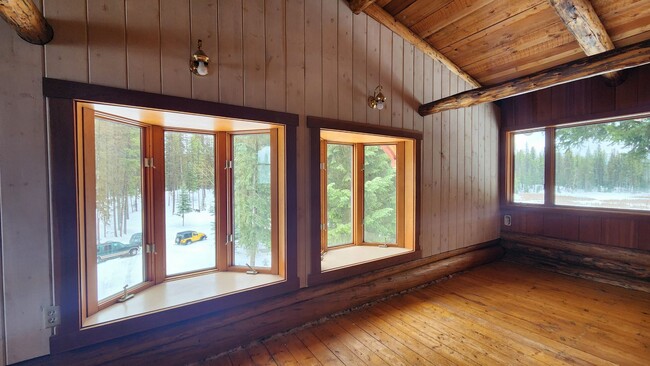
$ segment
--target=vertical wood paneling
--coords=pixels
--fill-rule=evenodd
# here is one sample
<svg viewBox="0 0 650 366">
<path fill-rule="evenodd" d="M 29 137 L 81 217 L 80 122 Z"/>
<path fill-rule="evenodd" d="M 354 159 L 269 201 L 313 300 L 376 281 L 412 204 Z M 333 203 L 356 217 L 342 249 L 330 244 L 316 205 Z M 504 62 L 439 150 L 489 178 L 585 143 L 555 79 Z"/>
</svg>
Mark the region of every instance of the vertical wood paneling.
<svg viewBox="0 0 650 366">
<path fill-rule="evenodd" d="M 46 70 L 46 76 L 49 77 L 81 82 L 88 82 L 88 54 L 86 24 L 86 0 L 49 0 L 45 5 L 43 9 L 45 17 L 56 32 L 56 37 L 45 46 Z"/>
<path fill-rule="evenodd" d="M 285 26 L 284 15 L 285 17 L 285 2 L 282 0 L 265 0 L 265 14 L 266 68 L 266 108 L 271 110 L 280 111 L 284 111 L 286 107 L 286 91 Z"/>
<path fill-rule="evenodd" d="M 414 108 L 418 108 L 419 104 L 416 100 L 414 94 L 414 46 L 408 42 L 404 42 L 403 75 L 403 90 L 402 94 L 403 104 L 403 120 L 402 127 L 406 129 L 414 129 Z"/>
<path fill-rule="evenodd" d="M 434 201 L 438 202 L 434 195 L 434 178 L 433 139 L 433 116 L 429 115 L 423 118 L 423 140 L 421 164 L 422 178 L 421 228 L 420 243 L 422 250 L 423 256 L 430 256 L 433 250 L 433 244 L 437 241 L 433 239 L 434 234 L 438 229 L 434 227 L 434 218 L 437 213 L 434 209 Z M 423 82 L 423 98 L 426 100 L 432 100 L 433 96 L 433 76 L 434 71 L 433 60 L 428 57 L 423 60 L 424 79 Z"/>
<path fill-rule="evenodd" d="M 126 5 L 127 60 L 128 89 L 157 93 L 161 93 L 161 63 L 160 40 L 160 12 L 158 0 L 127 0 Z"/>
<path fill-rule="evenodd" d="M 223 103 L 239 105 L 243 104 L 243 37 L 243 11 L 241 2 L 220 1 L 218 5 L 218 16 L 219 18 L 217 23 L 218 31 L 219 55 L 218 59 L 219 73 L 219 100 Z"/>
<path fill-rule="evenodd" d="M 89 83 L 123 88 L 127 88 L 125 16 L 125 7 L 124 0 L 102 0 L 87 2 L 88 34 Z"/>
<path fill-rule="evenodd" d="M 338 75 L 337 79 L 338 83 L 337 93 L 338 99 L 338 118 L 342 120 L 353 120 L 353 115 L 352 111 L 353 91 L 352 77 L 353 61 L 352 34 L 353 30 L 352 23 L 352 14 L 347 5 L 343 2 L 338 2 L 338 21 L 337 28 L 338 32 L 337 43 L 338 62 L 337 69 Z"/>
<path fill-rule="evenodd" d="M 457 112 L 457 192 L 456 231 L 456 244 L 455 248 L 459 248 L 464 246 L 465 242 L 464 234 L 465 230 L 465 144 L 465 116 L 464 109 L 459 109 Z M 464 82 L 461 78 L 457 78 L 458 85 L 457 92 L 461 92 L 464 91 Z"/>
<path fill-rule="evenodd" d="M 386 28 L 363 14 L 353 17 L 344 0 L 258 0 L 228 1 L 206 0 L 130 0 L 68 1 L 46 1 L 45 14 L 55 27 L 56 37 L 45 49 L 45 71 L 52 77 L 213 101 L 299 113 L 298 137 L 299 227 L 300 275 L 303 285 L 309 270 L 306 236 L 309 192 L 307 177 L 300 173 L 307 170 L 309 146 L 304 123 L 305 115 L 340 118 L 424 131 L 422 164 L 421 247 L 425 256 L 497 237 L 486 229 L 493 225 L 489 212 L 497 207 L 488 197 L 483 199 L 489 210 L 479 218 L 479 166 L 485 166 L 483 190 L 490 194 L 490 174 L 494 169 L 486 142 L 479 146 L 479 126 L 494 119 L 492 115 L 479 116 L 476 108 L 421 117 L 414 110 L 421 104 L 450 94 L 450 83 L 458 87 L 456 76 Z M 211 57 L 210 74 L 205 77 L 193 76 L 188 70 L 188 58 L 197 47 L 198 38 L 203 41 L 203 50 Z M 380 83 L 389 102 L 381 112 L 367 108 L 367 97 Z M 14 333 L 41 315 L 28 313 L 8 322 L 6 329 Z M 20 295 L 5 317 L 12 319 L 31 296 Z M 3 224 L 30 215 L 11 209 L 6 211 L 3 203 Z M 27 256 L 22 250 L 6 251 L 5 263 Z M 489 125 L 484 138 L 496 143 L 496 125 Z M 41 107 L 25 111 L 33 120 L 42 121 Z M 46 184 L 30 177 L 36 197 Z M 40 80 L 42 67 L 34 66 L 32 80 Z M 44 247 L 29 252 L 47 253 L 46 240 L 35 240 Z M 36 293 L 50 298 L 48 282 Z M 14 283 L 20 276 L 5 279 L 5 283 Z M 629 99 L 617 93 L 619 104 Z M 41 346 L 27 342 L 27 348 L 37 349 Z M 13 57 L 2 61 L 11 66 Z M 2 117 L 12 114 L 2 109 Z M 646 91 L 640 82 L 639 93 Z M 47 334 L 38 341 L 47 342 Z"/>
<path fill-rule="evenodd" d="M 449 250 L 450 214 L 450 196 L 451 190 L 450 185 L 451 181 L 450 176 L 450 113 L 453 111 L 445 111 L 441 113 L 441 142 L 440 146 L 441 166 L 441 188 L 440 197 L 441 203 L 440 207 L 441 217 L 440 238 L 441 252 L 445 252 Z M 450 72 L 447 68 L 443 68 L 441 74 L 441 91 L 443 97 L 450 95 Z"/>
<path fill-rule="evenodd" d="M 374 90 L 380 83 L 380 24 L 372 18 L 367 18 L 367 39 L 366 48 L 367 52 L 366 59 L 366 90 L 367 95 L 364 99 L 364 106 L 367 106 L 367 96 L 371 96 Z M 366 122 L 373 124 L 380 124 L 380 112 L 376 109 L 366 108 Z"/>
<path fill-rule="evenodd" d="M 605 244 L 622 246 L 630 248 L 635 248 L 637 245 L 637 232 L 634 219 L 603 218 L 602 223 L 603 239 Z"/>
<path fill-rule="evenodd" d="M 243 0 L 243 54 L 244 78 L 243 82 L 244 96 L 244 105 L 249 107 L 264 108 L 266 104 L 265 70 L 265 32 L 264 9 L 264 0 Z"/>
<path fill-rule="evenodd" d="M 310 0 L 305 3 L 305 81 L 306 111 L 307 115 L 324 116 L 322 109 L 322 103 L 323 99 L 322 90 L 322 48 L 321 25 L 322 21 L 321 16 L 321 0 Z"/>
<path fill-rule="evenodd" d="M 218 35 L 217 34 L 217 0 L 190 0 L 191 10 L 191 48 L 193 53 L 196 48 L 199 40 L 202 40 L 202 49 L 210 58 L 210 65 L 209 74 L 205 76 L 192 75 L 192 98 L 196 99 L 212 101 L 218 101 L 219 83 Z"/>
<path fill-rule="evenodd" d="M 169 0 L 160 2 L 160 22 L 161 86 L 162 94 L 184 97 L 190 98 L 192 94 L 191 75 L 188 71 L 188 63 L 189 55 L 193 52 L 190 47 L 190 0 Z"/>
<path fill-rule="evenodd" d="M 403 88 L 403 72 L 404 50 L 404 40 L 396 34 L 393 34 L 392 46 L 391 87 L 391 98 L 388 102 L 391 106 L 391 126 L 395 128 L 402 128 L 403 110 L 403 100 L 402 96 Z"/>
<path fill-rule="evenodd" d="M 338 50 L 337 46 L 338 34 L 337 30 L 338 16 L 338 6 L 337 2 L 324 0 L 322 3 L 322 49 L 323 51 L 322 60 L 323 105 L 323 116 L 330 118 L 338 118 L 338 106 L 334 104 L 338 99 L 338 86 L 337 77 L 333 77 L 338 74 Z"/>
<path fill-rule="evenodd" d="M 352 18 L 353 22 L 353 67 L 352 74 L 353 78 L 352 95 L 353 120 L 357 122 L 366 122 L 366 114 L 368 109 L 367 102 L 367 62 L 367 41 L 368 37 L 367 30 L 367 17 L 360 17 L 356 16 Z"/>
<path fill-rule="evenodd" d="M 451 110 L 449 113 L 449 204 L 448 208 L 449 224 L 449 250 L 454 250 L 457 246 L 457 239 L 458 187 L 458 110 Z M 450 82 L 449 94 L 453 95 L 457 93 L 458 85 L 458 79 L 456 75 L 450 73 L 449 84 Z"/>
<path fill-rule="evenodd" d="M 392 48 L 393 34 L 389 29 L 382 25 L 380 25 L 380 83 L 383 87 L 383 93 L 387 99 L 384 109 L 380 113 L 380 124 L 389 126 L 391 125 L 392 111 Z"/>
</svg>

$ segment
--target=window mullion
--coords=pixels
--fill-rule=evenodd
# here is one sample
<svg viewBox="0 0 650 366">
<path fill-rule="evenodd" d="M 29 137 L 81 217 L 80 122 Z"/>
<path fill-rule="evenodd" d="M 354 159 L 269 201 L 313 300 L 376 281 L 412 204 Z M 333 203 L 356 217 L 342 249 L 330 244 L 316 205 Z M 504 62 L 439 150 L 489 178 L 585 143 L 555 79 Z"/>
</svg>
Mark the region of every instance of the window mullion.
<svg viewBox="0 0 650 366">
<path fill-rule="evenodd" d="M 230 157 L 228 150 L 229 145 L 227 142 L 228 135 L 224 132 L 216 132 L 215 155 L 215 208 L 216 220 L 215 237 L 217 249 L 216 256 L 217 270 L 222 271 L 227 270 L 229 259 L 229 248 L 227 240 L 229 233 L 228 227 L 230 211 L 229 206 L 230 199 L 228 195 L 232 191 L 229 187 L 229 179 L 230 169 L 226 169 L 226 163 Z"/>
<path fill-rule="evenodd" d="M 544 206 L 555 206 L 555 127 L 547 127 L 545 130 L 545 152 L 544 181 Z"/>
<path fill-rule="evenodd" d="M 145 242 L 143 242 L 143 255 L 147 255 L 148 257 L 146 262 L 148 266 L 147 270 L 148 278 L 154 281 L 156 284 L 164 282 L 166 278 L 166 263 L 165 259 L 166 251 L 165 224 L 165 164 L 164 141 L 164 129 L 159 126 L 152 126 L 149 133 L 145 133 L 145 139 L 150 139 L 145 144 L 147 151 L 145 151 L 145 156 L 153 158 L 155 168 L 147 169 L 145 182 L 149 186 L 145 188 L 145 202 L 148 212 L 145 210 L 146 225 L 147 223 Z M 154 244 L 154 248 L 151 253 L 146 253 L 146 244 Z"/>
<path fill-rule="evenodd" d="M 321 236 L 321 253 L 327 251 L 328 245 L 327 236 L 328 238 L 328 221 L 327 198 L 327 173 L 328 175 L 327 166 L 327 140 L 320 140 L 320 178 L 321 210 L 321 221 L 320 219 L 321 226 L 320 230 Z"/>
<path fill-rule="evenodd" d="M 364 241 L 364 148 L 364 144 L 359 143 L 354 145 L 354 170 L 353 185 L 354 189 L 353 196 L 353 237 L 354 245 L 361 245 Z"/>
</svg>

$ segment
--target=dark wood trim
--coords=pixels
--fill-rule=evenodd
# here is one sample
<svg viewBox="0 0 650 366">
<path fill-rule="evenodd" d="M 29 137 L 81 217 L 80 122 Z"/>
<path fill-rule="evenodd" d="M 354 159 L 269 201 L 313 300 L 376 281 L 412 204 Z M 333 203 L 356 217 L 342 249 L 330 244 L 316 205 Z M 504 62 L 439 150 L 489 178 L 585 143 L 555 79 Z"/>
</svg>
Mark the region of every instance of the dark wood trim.
<svg viewBox="0 0 650 366">
<path fill-rule="evenodd" d="M 650 217 L 650 212 L 646 211 L 599 208 L 577 207 L 569 206 L 549 206 L 508 203 L 501 207 L 502 211 L 515 212 L 536 212 L 558 214 L 564 214 L 604 218 L 646 219 Z"/>
<path fill-rule="evenodd" d="M 555 156 L 555 128 L 546 128 L 545 131 L 544 170 L 544 205 L 554 205 L 555 199 L 555 181 L 556 177 Z M 511 152 L 514 156 L 514 151 Z"/>
<path fill-rule="evenodd" d="M 56 334 L 50 338 L 50 349 L 53 354 L 141 332 L 175 324 L 204 316 L 219 317 L 225 311 L 247 304 L 294 291 L 300 287 L 297 272 L 297 254 L 296 137 L 297 115 L 238 107 L 194 100 L 49 79 L 44 78 L 44 90 L 48 104 L 51 176 L 51 204 L 55 303 L 61 306 L 62 322 L 56 329 Z M 210 111 L 225 112 L 215 116 L 249 119 L 259 116 L 261 121 L 284 124 L 286 160 L 286 278 L 284 282 L 186 305 L 82 330 L 80 274 L 78 230 L 76 165 L 75 158 L 75 98 L 98 102 L 115 103 L 168 110 L 175 106 L 181 106 L 181 111 L 206 114 Z"/>
<path fill-rule="evenodd" d="M 147 108 L 208 115 L 274 123 L 297 127 L 299 122 L 299 116 L 296 114 L 218 103 L 131 90 L 81 83 L 49 78 L 43 78 L 43 94 L 47 97 L 79 100 L 123 105 L 141 108 Z"/>
<path fill-rule="evenodd" d="M 643 65 L 650 63 L 650 39 L 635 44 L 570 62 L 525 76 L 502 82 L 497 84 L 463 92 L 434 101 L 420 105 L 417 112 L 422 116 L 428 115 L 452 109 L 456 109 L 484 103 L 492 102 L 511 97 L 594 76 L 603 74 L 608 72 L 626 69 Z"/>
<path fill-rule="evenodd" d="M 498 260 L 503 254 L 503 249 L 494 242 L 454 251 L 455 255 L 446 253 L 336 282 L 302 289 L 286 295 L 172 325 L 65 353 L 52 355 L 29 361 L 25 365 L 50 364 L 143 364 L 156 363 L 173 364 L 200 361 L 251 341 L 293 328 L 328 315 L 386 297 L 398 292 L 434 281 L 449 275 Z"/>
<path fill-rule="evenodd" d="M 355 132 L 379 135 L 385 135 L 393 137 L 411 138 L 417 140 L 422 140 L 423 134 L 421 131 L 402 129 L 384 126 L 340 120 L 317 117 L 311 116 L 307 116 L 307 127 L 311 129 L 316 129 L 337 130 L 347 132 Z"/>
</svg>

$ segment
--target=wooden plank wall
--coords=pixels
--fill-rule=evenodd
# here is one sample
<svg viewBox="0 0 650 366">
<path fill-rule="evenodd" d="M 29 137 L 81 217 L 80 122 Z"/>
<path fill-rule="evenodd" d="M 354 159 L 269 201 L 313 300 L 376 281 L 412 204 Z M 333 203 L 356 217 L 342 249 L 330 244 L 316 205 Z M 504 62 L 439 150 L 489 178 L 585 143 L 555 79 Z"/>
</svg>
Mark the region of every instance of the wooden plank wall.
<svg viewBox="0 0 650 366">
<path fill-rule="evenodd" d="M 438 62 L 432 60 L 386 28 L 364 14 L 353 16 L 344 0 L 244 0 L 240 2 L 221 0 L 50 0 L 44 3 L 44 14 L 55 30 L 55 39 L 44 48 L 44 60 L 26 70 L 13 71 L 16 57 L 23 54 L 19 38 L 7 27 L 0 28 L 4 42 L 0 42 L 0 54 L 14 56 L 1 59 L 0 70 L 7 74 L 14 73 L 21 81 L 0 84 L 0 95 L 10 94 L 20 99 L 12 85 L 39 85 L 42 76 L 295 113 L 301 115 L 298 135 L 299 273 L 304 285 L 308 272 L 307 224 L 309 220 L 307 161 L 308 142 L 304 116 L 313 115 L 424 131 L 421 230 L 420 241 L 424 257 L 498 238 L 497 155 L 498 110 L 495 105 L 485 105 L 421 118 L 416 111 L 419 104 L 469 87 Z M 32 246 L 16 246 L 10 251 L 3 249 L 4 262 L 27 268 L 41 268 L 44 275 L 18 284 L 13 281 L 18 275 L 5 269 L 5 293 L 12 293 L 15 306 L 6 308 L 9 361 L 13 362 L 47 353 L 47 333 L 40 329 L 40 307 L 50 300 L 52 288 L 41 279 L 48 278 L 50 271 L 48 239 L 46 234 Z M 39 132 L 11 135 L 16 145 L 30 147 L 29 153 L 11 154 L 15 159 L 0 173 L 31 164 L 33 156 L 45 157 L 44 135 Z M 28 212 L 7 205 L 3 198 L 3 225 L 17 220 L 32 228 L 48 228 L 48 219 L 34 214 L 34 203 Z M 38 132 L 45 127 L 41 104 L 17 114 L 14 110 L 0 109 L 0 120 L 6 121 L 10 115 L 14 123 L 34 127 Z M 203 49 L 211 57 L 210 76 L 194 77 L 188 70 L 188 59 L 199 39 L 203 40 Z M 47 183 L 39 175 L 33 177 L 26 173 L 24 190 L 31 192 L 41 206 L 46 202 Z M 372 110 L 366 106 L 367 97 L 380 82 L 389 101 L 383 111 Z M 16 353 L 17 336 L 26 332 L 30 335 L 20 343 L 26 352 Z M 40 87 L 24 92 L 40 103 Z M 3 197 L 12 195 L 14 191 L 3 184 Z M 2 153 L 9 152 L 4 144 L 6 133 L 3 125 Z M 19 228 L 11 235 L 18 236 L 30 230 Z M 43 163 L 31 171 L 45 172 Z M 33 301 L 29 293 L 47 300 Z"/>
<path fill-rule="evenodd" d="M 508 131 L 542 127 L 565 123 L 603 119 L 624 115 L 643 113 L 650 113 L 650 66 L 644 66 L 626 71 L 627 77 L 625 82 L 617 87 L 608 87 L 601 77 L 587 79 L 500 101 L 502 116 L 502 134 Z M 532 208 L 518 208 L 506 206 L 502 208 L 502 214 L 512 214 L 512 227 L 501 226 L 502 231 L 541 235 L 562 239 L 629 248 L 650 250 L 650 215 L 591 211 L 579 209 L 571 210 Z M 504 165 L 504 155 L 502 150 L 500 161 Z M 505 196 L 502 191 L 501 198 Z"/>
</svg>

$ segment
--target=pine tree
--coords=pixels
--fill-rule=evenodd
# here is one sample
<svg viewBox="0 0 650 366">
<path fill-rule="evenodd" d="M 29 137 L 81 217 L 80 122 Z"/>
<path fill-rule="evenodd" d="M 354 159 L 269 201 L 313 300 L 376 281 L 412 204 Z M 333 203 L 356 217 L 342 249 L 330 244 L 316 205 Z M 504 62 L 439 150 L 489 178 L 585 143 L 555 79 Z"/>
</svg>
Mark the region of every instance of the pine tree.
<svg viewBox="0 0 650 366">
<path fill-rule="evenodd" d="M 179 197 L 177 209 L 177 213 L 181 216 L 182 220 L 182 226 L 184 226 L 184 217 L 186 213 L 192 212 L 191 202 L 189 194 L 189 192 L 183 187 L 181 190 Z"/>
</svg>

